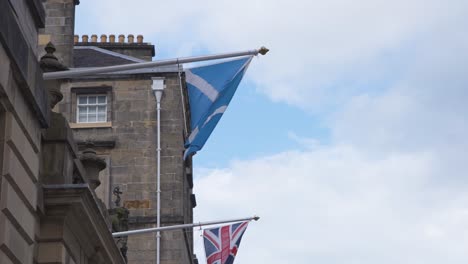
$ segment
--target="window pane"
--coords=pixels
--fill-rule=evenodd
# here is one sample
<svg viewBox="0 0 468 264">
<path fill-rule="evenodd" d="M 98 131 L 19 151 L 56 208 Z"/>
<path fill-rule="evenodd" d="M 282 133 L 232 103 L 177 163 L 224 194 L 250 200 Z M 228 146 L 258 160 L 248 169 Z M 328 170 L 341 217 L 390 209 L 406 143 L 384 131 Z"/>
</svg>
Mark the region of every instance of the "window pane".
<svg viewBox="0 0 468 264">
<path fill-rule="evenodd" d="M 88 99 L 88 104 L 96 104 L 96 96 L 89 96 Z"/>
<path fill-rule="evenodd" d="M 79 117 L 78 122 L 81 123 L 87 122 L 87 116 L 85 115 L 79 115 Z"/>
<path fill-rule="evenodd" d="M 87 97 L 85 96 L 80 96 L 79 99 L 79 104 L 86 104 L 87 102 Z"/>
<path fill-rule="evenodd" d="M 97 106 L 89 106 L 88 109 L 88 113 L 91 115 L 95 115 L 97 112 Z"/>
<path fill-rule="evenodd" d="M 102 104 L 106 103 L 106 96 L 98 96 L 98 103 Z"/>
<path fill-rule="evenodd" d="M 98 122 L 106 122 L 106 114 L 104 113 L 102 114 L 98 114 Z"/>
<path fill-rule="evenodd" d="M 107 122 L 107 95 L 103 94 L 98 95 L 86 95 L 78 96 L 77 101 L 78 99 L 77 105 L 78 103 L 77 112 L 77 122 L 84 123 L 103 122 Z"/>
<path fill-rule="evenodd" d="M 78 108 L 78 115 L 85 114 L 87 113 L 87 109 L 86 108 L 88 107 L 81 106 L 79 107 Z"/>
</svg>

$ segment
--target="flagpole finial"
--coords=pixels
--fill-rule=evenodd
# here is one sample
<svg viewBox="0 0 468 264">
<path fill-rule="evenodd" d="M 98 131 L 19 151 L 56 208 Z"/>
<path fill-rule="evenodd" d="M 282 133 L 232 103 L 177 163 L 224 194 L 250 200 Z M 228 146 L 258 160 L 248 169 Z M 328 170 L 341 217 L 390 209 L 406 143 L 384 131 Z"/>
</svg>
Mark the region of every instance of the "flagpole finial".
<svg viewBox="0 0 468 264">
<path fill-rule="evenodd" d="M 258 221 L 260 217 L 259 216 L 255 216 L 254 215 L 253 220 Z"/>
<path fill-rule="evenodd" d="M 266 55 L 266 54 L 269 50 L 269 49 L 263 46 L 258 50 L 258 54 L 259 53 L 262 55 Z"/>
</svg>

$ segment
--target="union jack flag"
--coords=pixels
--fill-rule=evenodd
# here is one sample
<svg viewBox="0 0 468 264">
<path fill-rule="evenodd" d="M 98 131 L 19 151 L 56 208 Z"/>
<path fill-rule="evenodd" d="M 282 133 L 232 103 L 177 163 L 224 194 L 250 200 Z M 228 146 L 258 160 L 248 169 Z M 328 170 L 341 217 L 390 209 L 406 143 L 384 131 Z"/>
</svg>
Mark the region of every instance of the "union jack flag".
<svg viewBox="0 0 468 264">
<path fill-rule="evenodd" d="M 204 243 L 207 261 L 207 264 L 233 264 L 236 255 L 243 235 L 248 225 L 248 221 L 225 226 L 214 228 L 204 230 Z"/>
</svg>

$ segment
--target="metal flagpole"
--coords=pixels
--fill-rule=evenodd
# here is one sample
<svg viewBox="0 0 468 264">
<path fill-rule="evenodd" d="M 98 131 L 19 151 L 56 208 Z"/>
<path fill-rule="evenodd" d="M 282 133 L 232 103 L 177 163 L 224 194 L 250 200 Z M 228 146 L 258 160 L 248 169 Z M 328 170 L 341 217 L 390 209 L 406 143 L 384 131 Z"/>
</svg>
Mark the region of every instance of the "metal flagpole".
<svg viewBox="0 0 468 264">
<path fill-rule="evenodd" d="M 156 228 L 141 229 L 112 233 L 113 238 L 114 237 L 119 237 L 140 234 L 154 232 L 166 231 L 180 229 L 205 226 L 228 223 L 246 221 L 250 221 L 254 220 L 256 221 L 261 217 L 255 216 L 251 217 L 238 219 L 227 220 L 213 221 L 203 222 L 188 224 L 169 226 L 167 226 Z"/>
<path fill-rule="evenodd" d="M 210 55 L 190 57 L 156 61 L 136 63 L 121 65 L 91 68 L 87 68 L 75 69 L 66 71 L 54 72 L 48 72 L 43 74 L 44 80 L 59 79 L 63 79 L 76 77 L 93 75 L 103 73 L 115 72 L 129 70 L 156 67 L 170 65 L 203 61 L 236 57 L 244 56 L 249 55 L 259 55 L 257 54 L 265 55 L 269 51 L 266 47 L 262 47 L 258 49 L 240 52 L 226 53 L 214 55 Z"/>
</svg>

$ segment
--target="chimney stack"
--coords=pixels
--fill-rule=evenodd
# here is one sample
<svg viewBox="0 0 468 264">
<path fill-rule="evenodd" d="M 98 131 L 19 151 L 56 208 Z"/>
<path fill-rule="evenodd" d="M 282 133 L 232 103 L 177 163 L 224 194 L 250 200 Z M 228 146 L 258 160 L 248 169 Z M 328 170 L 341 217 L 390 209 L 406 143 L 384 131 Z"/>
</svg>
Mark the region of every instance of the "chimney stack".
<svg viewBox="0 0 468 264">
<path fill-rule="evenodd" d="M 132 34 L 127 34 L 127 41 L 125 40 L 126 36 L 123 34 L 118 35 L 118 41 L 116 41 L 116 35 L 114 34 L 107 35 L 102 33 L 98 39 L 98 34 L 92 34 L 90 38 L 86 34 L 81 36 L 82 41 L 80 42 L 80 35 L 74 35 L 74 46 L 92 46 L 127 55 L 142 59 L 147 61 L 151 61 L 155 54 L 154 46 L 149 43 L 144 43 L 144 36 L 140 34 L 136 36 Z"/>
</svg>

